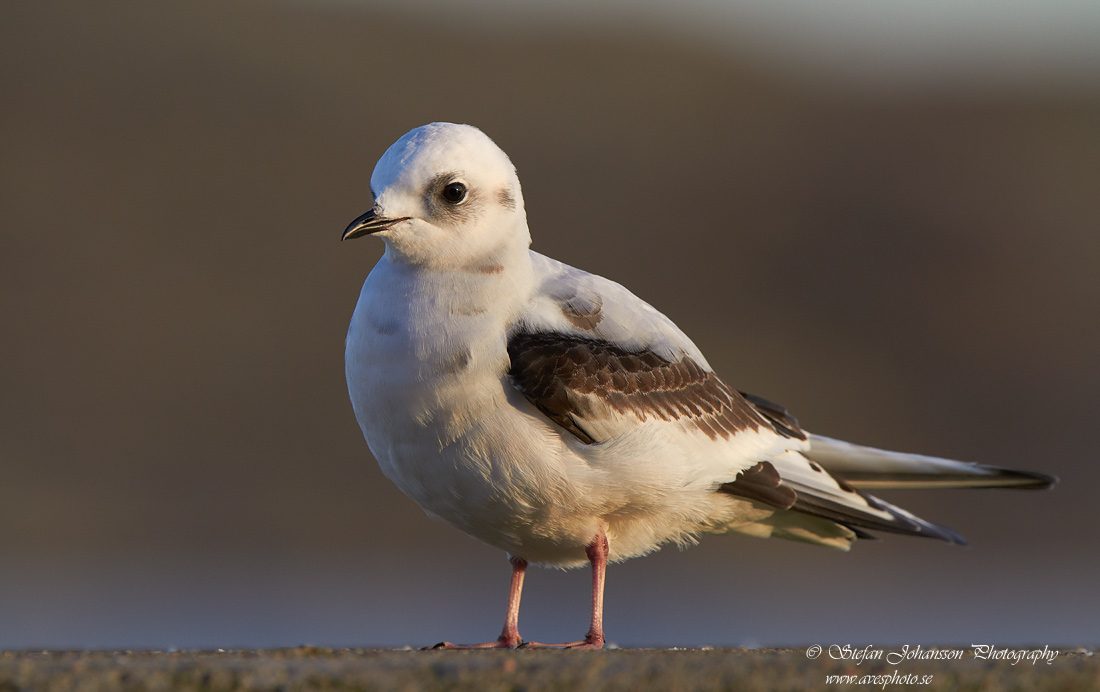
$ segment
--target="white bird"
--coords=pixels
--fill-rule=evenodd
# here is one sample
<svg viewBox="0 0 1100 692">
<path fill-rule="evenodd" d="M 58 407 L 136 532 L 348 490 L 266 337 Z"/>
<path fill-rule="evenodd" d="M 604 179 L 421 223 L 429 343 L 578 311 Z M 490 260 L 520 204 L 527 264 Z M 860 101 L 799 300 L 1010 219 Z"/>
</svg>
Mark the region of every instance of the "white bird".
<svg viewBox="0 0 1100 692">
<path fill-rule="evenodd" d="M 714 372 L 693 342 L 668 318 L 618 284 L 533 252 L 519 181 L 509 157 L 478 129 L 467 125 L 433 123 L 407 132 L 382 155 L 371 176 L 373 207 L 346 227 L 342 239 L 373 235 L 385 241 L 385 252 L 364 282 L 346 340 L 346 378 L 353 408 L 367 443 L 385 475 L 432 516 L 510 554 L 513 571 L 505 625 L 498 640 L 474 647 L 527 647 L 517 630 L 520 596 L 527 562 L 559 567 L 592 565 L 592 622 L 584 640 L 558 646 L 601 648 L 605 564 L 643 555 L 666 543 L 689 544 L 700 534 L 734 532 L 763 537 L 774 536 L 844 549 L 875 530 L 963 542 L 959 535 L 863 492 L 863 488 L 992 487 L 1046 488 L 1056 480 L 1052 476 L 863 447 L 808 433 L 780 405 L 730 388 Z"/>
</svg>

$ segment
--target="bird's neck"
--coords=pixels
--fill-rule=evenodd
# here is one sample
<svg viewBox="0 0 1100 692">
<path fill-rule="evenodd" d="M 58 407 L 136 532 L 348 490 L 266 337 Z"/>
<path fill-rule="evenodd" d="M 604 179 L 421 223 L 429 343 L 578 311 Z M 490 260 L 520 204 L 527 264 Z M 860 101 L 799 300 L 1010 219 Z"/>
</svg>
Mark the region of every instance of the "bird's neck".
<svg viewBox="0 0 1100 692">
<path fill-rule="evenodd" d="M 493 321 L 502 327 L 515 321 L 531 297 L 535 282 L 530 252 L 526 247 L 502 247 L 473 261 L 449 267 L 425 267 L 407 263 L 388 251 L 368 280 L 369 289 L 392 310 L 407 313 L 413 323 L 434 324 L 439 329 L 443 324 Z"/>
</svg>

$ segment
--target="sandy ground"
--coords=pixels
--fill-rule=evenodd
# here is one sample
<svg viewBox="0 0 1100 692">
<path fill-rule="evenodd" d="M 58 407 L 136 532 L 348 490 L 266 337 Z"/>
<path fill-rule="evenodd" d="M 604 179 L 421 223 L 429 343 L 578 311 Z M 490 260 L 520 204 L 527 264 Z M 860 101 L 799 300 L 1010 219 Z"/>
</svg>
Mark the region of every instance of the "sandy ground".
<svg viewBox="0 0 1100 692">
<path fill-rule="evenodd" d="M 958 661 L 903 660 L 895 664 L 884 659 L 894 650 L 884 649 L 881 660 L 852 661 L 829 657 L 828 649 L 812 659 L 806 649 L 732 649 L 565 651 L 552 650 L 484 651 L 339 650 L 306 647 L 291 649 L 245 651 L 117 652 L 0 652 L 0 692 L 23 690 L 94 692 L 102 690 L 243 690 L 272 691 L 317 690 L 366 691 L 459 690 L 536 692 L 546 690 L 800 690 L 833 689 L 1011 690 L 1071 690 L 1100 688 L 1100 659 L 1094 648 L 1063 647 L 1052 661 L 977 660 L 968 648 Z M 827 676 L 854 676 L 843 681 Z"/>
</svg>

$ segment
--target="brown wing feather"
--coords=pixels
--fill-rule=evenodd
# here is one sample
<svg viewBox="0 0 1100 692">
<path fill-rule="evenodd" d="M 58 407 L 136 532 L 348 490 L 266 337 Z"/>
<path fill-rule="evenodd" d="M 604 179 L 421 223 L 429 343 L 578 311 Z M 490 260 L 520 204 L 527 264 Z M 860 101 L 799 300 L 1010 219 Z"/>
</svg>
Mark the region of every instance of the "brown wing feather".
<svg viewBox="0 0 1100 692">
<path fill-rule="evenodd" d="M 627 351 L 604 340 L 570 334 L 543 332 L 524 332 L 511 336 L 507 347 L 511 362 L 509 376 L 513 385 L 554 422 L 587 444 L 606 440 L 599 430 L 600 409 L 605 407 L 620 414 L 629 414 L 642 421 L 652 418 L 670 421 L 679 420 L 713 438 L 728 438 L 739 432 L 768 426 L 769 422 L 739 394 L 689 357 L 671 362 L 650 351 Z"/>
</svg>

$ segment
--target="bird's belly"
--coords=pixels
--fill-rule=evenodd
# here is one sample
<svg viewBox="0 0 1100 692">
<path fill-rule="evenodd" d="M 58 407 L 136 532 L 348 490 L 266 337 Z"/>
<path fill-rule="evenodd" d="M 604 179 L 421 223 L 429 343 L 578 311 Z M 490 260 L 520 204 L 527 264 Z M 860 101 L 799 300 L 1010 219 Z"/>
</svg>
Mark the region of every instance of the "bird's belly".
<svg viewBox="0 0 1100 692">
<path fill-rule="evenodd" d="M 370 448 L 384 474 L 429 514 L 487 543 L 535 562 L 575 565 L 586 561 L 584 549 L 600 526 L 596 473 L 568 450 L 560 435 L 526 409 L 521 397 L 495 372 L 479 372 L 475 366 L 427 382 L 409 374 L 424 370 L 424 363 L 410 363 L 409 349 L 374 348 L 366 358 L 349 359 L 346 373 L 355 412 Z"/>
</svg>

